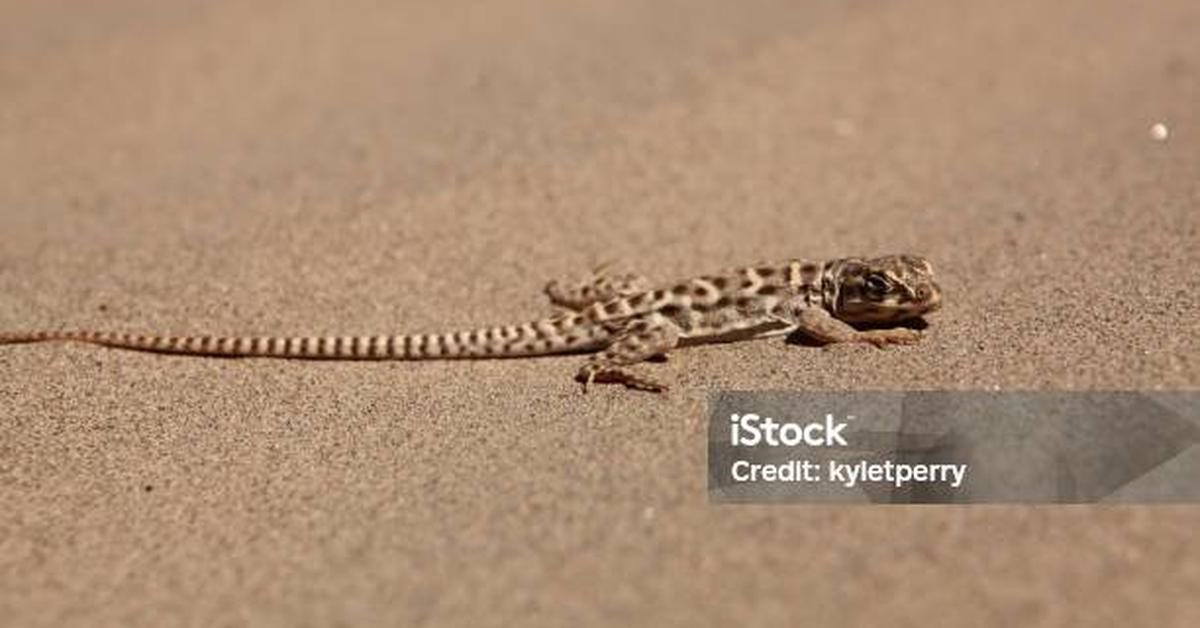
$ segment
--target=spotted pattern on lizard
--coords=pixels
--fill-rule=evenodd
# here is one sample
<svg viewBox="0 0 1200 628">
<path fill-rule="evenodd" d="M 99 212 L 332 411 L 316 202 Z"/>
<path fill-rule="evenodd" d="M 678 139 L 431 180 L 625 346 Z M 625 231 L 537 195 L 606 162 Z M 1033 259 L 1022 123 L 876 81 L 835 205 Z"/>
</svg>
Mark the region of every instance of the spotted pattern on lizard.
<svg viewBox="0 0 1200 628">
<path fill-rule="evenodd" d="M 65 340 L 125 349 L 185 355 L 306 359 L 392 359 L 396 360 L 506 358 L 575 353 L 592 353 L 576 374 L 586 390 L 591 383 L 616 383 L 643 390 L 665 391 L 667 386 L 632 367 L 683 345 L 767 337 L 799 331 L 822 343 L 867 343 L 877 346 L 913 343 L 921 338 L 921 332 L 899 324 L 940 308 L 941 296 L 930 262 L 916 255 L 891 255 L 874 258 L 845 258 L 826 261 L 796 259 L 720 272 L 656 287 L 637 274 L 613 274 L 603 266 L 581 281 L 551 281 L 543 291 L 563 312 L 527 323 L 445 333 L 357 336 L 266 336 L 150 335 L 100 331 L 49 331 L 0 333 L 0 345 Z"/>
</svg>

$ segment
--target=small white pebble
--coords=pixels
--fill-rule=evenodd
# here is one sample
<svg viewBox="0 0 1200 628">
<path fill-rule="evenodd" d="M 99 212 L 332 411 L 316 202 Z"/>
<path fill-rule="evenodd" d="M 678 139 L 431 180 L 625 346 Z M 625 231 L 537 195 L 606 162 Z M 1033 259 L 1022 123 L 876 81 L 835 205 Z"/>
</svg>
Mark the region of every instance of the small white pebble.
<svg viewBox="0 0 1200 628">
<path fill-rule="evenodd" d="M 655 508 L 651 506 L 648 506 L 643 509 L 642 516 L 643 520 L 648 522 L 654 520 L 656 513 Z"/>
<path fill-rule="evenodd" d="M 1165 141 L 1169 136 L 1169 128 L 1163 123 L 1159 122 L 1151 126 L 1150 133 L 1151 138 L 1157 141 Z"/>
</svg>

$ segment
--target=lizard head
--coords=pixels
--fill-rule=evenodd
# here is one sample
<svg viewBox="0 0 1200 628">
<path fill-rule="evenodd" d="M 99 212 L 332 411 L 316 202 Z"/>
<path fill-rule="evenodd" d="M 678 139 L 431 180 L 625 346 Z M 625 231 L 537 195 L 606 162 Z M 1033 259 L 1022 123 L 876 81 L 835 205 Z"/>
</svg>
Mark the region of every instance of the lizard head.
<svg viewBox="0 0 1200 628">
<path fill-rule="evenodd" d="M 891 255 L 870 259 L 845 259 L 833 268 L 833 278 L 836 288 L 832 313 L 839 319 L 853 323 L 878 323 L 899 321 L 915 318 L 939 308 L 941 303 L 941 291 L 934 279 L 932 266 L 925 258 L 913 255 Z"/>
</svg>

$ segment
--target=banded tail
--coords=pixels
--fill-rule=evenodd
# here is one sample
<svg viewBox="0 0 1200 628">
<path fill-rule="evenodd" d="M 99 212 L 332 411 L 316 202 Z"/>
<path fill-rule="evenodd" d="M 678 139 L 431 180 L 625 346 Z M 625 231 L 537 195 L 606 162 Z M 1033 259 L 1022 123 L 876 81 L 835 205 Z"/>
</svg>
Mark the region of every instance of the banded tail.
<svg viewBox="0 0 1200 628">
<path fill-rule="evenodd" d="M 560 321 L 549 319 L 537 322 L 448 333 L 360 336 L 209 336 L 205 335 L 167 336 L 98 331 L 48 331 L 8 333 L 0 332 L 0 345 L 60 341 L 75 341 L 122 349 L 161 353 L 204 356 L 280 358 L 285 359 L 352 359 L 399 360 L 524 357 L 591 350 L 601 344 L 603 329 L 582 335 L 560 335 Z"/>
</svg>

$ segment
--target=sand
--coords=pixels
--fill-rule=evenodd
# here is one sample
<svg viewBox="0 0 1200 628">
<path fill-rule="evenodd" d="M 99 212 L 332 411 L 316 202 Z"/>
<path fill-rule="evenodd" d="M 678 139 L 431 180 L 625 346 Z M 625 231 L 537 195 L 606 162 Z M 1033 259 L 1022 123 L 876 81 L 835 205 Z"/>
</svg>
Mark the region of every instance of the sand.
<svg viewBox="0 0 1200 628">
<path fill-rule="evenodd" d="M 584 396 L 571 378 L 579 358 L 443 363 L 309 363 L 169 357 L 59 344 L 0 349 L 0 615 L 7 626 L 418 625 L 1195 625 L 1200 619 L 1200 507 L 984 507 L 716 506 L 705 495 L 705 396 L 710 389 L 1193 389 L 1200 386 L 1200 237 L 1200 5 L 1189 0 L 1150 2 L 785 2 L 421 3 L 24 0 L 0 5 L 0 329 L 80 327 L 184 333 L 368 333 L 439 330 L 530 319 L 548 312 L 540 285 L 614 259 L 662 280 L 763 259 L 919 251 L 935 260 L 947 298 L 922 344 L 888 350 L 799 347 L 774 340 L 687 349 L 651 369 L 677 385 L 665 398 L 606 387 Z"/>
</svg>

